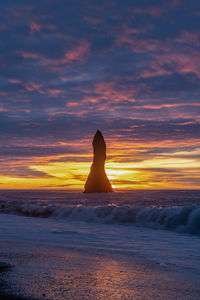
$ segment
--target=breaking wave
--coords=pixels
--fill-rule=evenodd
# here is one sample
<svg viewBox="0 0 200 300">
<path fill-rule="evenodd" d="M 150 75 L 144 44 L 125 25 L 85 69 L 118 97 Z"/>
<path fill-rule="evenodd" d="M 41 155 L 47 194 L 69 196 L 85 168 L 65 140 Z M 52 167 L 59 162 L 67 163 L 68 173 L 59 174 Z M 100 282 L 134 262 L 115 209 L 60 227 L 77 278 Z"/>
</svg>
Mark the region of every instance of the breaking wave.
<svg viewBox="0 0 200 300">
<path fill-rule="evenodd" d="M 40 205 L 15 202 L 11 204 L 3 202 L 5 203 L 0 205 L 0 212 L 5 213 L 9 213 L 34 217 L 49 217 L 65 219 L 75 221 L 98 222 L 108 224 L 134 224 L 152 228 L 172 230 L 174 231 L 195 234 L 200 234 L 200 206 L 190 205 L 192 206 L 177 207 L 167 208 L 151 207 L 127 205 L 121 206 L 109 205 L 92 207 L 80 206 L 66 206 L 62 207 L 56 206 L 47 206 L 45 207 Z"/>
</svg>

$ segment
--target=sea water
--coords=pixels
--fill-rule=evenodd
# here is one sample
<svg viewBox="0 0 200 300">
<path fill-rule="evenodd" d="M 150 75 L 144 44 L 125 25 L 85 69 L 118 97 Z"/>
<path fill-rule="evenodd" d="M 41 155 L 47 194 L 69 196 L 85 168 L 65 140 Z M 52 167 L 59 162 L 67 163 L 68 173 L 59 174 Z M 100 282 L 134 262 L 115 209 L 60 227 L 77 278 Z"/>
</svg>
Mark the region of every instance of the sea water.
<svg viewBox="0 0 200 300">
<path fill-rule="evenodd" d="M 34 217 L 55 218 L 59 218 L 68 221 L 80 221 L 101 223 L 108 224 L 119 224 L 124 225 L 131 224 L 153 228 L 170 230 L 200 235 L 200 190 L 147 190 L 125 191 L 119 191 L 111 193 L 107 193 L 85 194 L 81 192 L 76 192 L 56 190 L 50 191 L 28 191 L 10 190 L 12 191 L 0 190 L 0 213 L 14 214 Z"/>
</svg>

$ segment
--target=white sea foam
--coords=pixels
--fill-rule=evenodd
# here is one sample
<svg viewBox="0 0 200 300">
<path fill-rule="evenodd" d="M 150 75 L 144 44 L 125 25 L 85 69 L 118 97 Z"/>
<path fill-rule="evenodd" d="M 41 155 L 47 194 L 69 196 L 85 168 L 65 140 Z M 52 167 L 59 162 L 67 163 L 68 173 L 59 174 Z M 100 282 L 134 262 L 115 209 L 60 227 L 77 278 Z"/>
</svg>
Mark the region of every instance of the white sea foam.
<svg viewBox="0 0 200 300">
<path fill-rule="evenodd" d="M 2 205 L 0 211 L 5 213 L 9 213 L 34 217 L 46 217 L 57 218 L 76 221 L 97 222 L 108 224 L 134 224 L 152 228 L 166 229 L 181 232 L 196 234 L 200 234 L 200 207 L 193 205 L 181 207 L 162 208 L 156 207 L 135 206 L 129 205 L 118 206 L 114 205 L 95 206 L 85 206 L 81 205 L 77 206 L 52 206 L 50 205 L 45 207 L 40 205 L 27 203 L 20 203 L 18 202 L 12 203 L 7 202 Z"/>
</svg>

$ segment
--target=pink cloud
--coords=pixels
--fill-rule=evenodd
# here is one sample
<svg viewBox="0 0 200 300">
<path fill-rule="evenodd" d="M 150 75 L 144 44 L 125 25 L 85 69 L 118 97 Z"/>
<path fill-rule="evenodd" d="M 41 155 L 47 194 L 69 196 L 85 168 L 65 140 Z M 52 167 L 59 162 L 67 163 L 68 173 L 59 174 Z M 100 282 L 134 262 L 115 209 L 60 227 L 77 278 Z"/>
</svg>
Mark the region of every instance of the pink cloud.
<svg viewBox="0 0 200 300">
<path fill-rule="evenodd" d="M 9 82 L 15 84 L 21 83 L 21 80 L 13 78 L 14 79 L 8 79 Z"/>
<path fill-rule="evenodd" d="M 0 112 L 7 112 L 8 110 L 8 109 L 1 107 L 0 108 Z"/>
<path fill-rule="evenodd" d="M 89 49 L 90 45 L 89 42 L 85 41 L 83 41 L 81 42 L 73 48 L 65 51 L 64 57 L 57 59 L 50 59 L 43 57 L 44 58 L 40 61 L 51 70 L 55 71 L 59 68 L 64 65 L 75 63 L 77 62 L 82 63 L 85 61 L 85 57 L 89 54 Z"/>
<path fill-rule="evenodd" d="M 104 23 L 104 20 L 94 17 L 87 16 L 83 18 L 89 23 L 95 26 L 100 24 Z"/>
<path fill-rule="evenodd" d="M 173 52 L 177 43 L 180 44 L 185 44 L 185 47 L 189 47 L 193 44 L 198 47 L 200 46 L 200 36 L 198 32 L 183 31 L 179 37 L 171 38 L 166 39 L 168 40 L 162 41 L 159 39 L 147 37 L 144 39 L 139 38 L 139 34 L 143 33 L 152 28 L 152 26 L 147 24 L 145 27 L 138 28 L 130 27 L 126 24 L 122 25 L 122 29 L 117 36 L 115 42 L 117 47 L 125 47 L 129 48 L 134 52 L 140 52 L 138 53 L 147 52 L 163 51 L 164 53 Z M 191 49 L 184 49 L 190 52 L 193 50 Z M 184 48 L 181 48 L 180 52 L 183 52 Z"/>
<path fill-rule="evenodd" d="M 89 110 L 87 109 L 76 110 L 76 111 L 71 110 L 67 109 L 68 110 L 54 111 L 48 111 L 47 114 L 48 116 L 52 117 L 60 115 L 71 115 L 79 117 L 82 117 L 87 114 Z M 51 120 L 53 120 L 52 118 Z"/>
<path fill-rule="evenodd" d="M 122 26 L 123 30 L 123 35 L 130 35 L 143 33 L 147 31 L 149 27 L 149 25 L 146 25 L 148 26 L 138 28 L 130 27 L 126 24 L 125 24 Z"/>
<path fill-rule="evenodd" d="M 52 97 L 56 97 L 59 96 L 62 92 L 63 94 L 63 90 L 61 89 L 48 89 L 47 91 L 49 95 L 50 96 Z"/>
<path fill-rule="evenodd" d="M 15 106 L 15 111 L 20 112 L 30 113 L 32 111 L 30 109 L 22 108 L 16 108 Z"/>
<path fill-rule="evenodd" d="M 134 29 L 136 28 L 130 28 L 126 25 L 124 25 L 122 30 L 118 35 L 115 42 L 117 47 L 121 47 L 122 46 L 130 48 L 133 52 L 139 52 L 139 53 L 152 51 L 156 51 L 161 50 L 165 52 L 169 51 L 170 49 L 167 43 L 161 42 L 160 40 L 153 38 L 148 38 L 142 39 L 138 38 L 137 34 L 147 31 L 148 27 L 148 25 L 147 24 L 146 28 L 140 28 Z M 149 28 L 151 28 L 151 25 L 149 25 Z"/>
<path fill-rule="evenodd" d="M 28 59 L 33 59 L 38 60 L 40 64 L 46 67 L 51 71 L 55 71 L 65 65 L 74 63 L 79 62 L 77 63 L 82 63 L 84 62 L 86 57 L 89 55 L 89 51 L 90 43 L 86 41 L 80 41 L 78 45 L 75 46 L 75 47 L 65 51 L 64 57 L 62 57 L 58 59 L 54 59 L 48 58 L 41 54 L 30 52 L 24 52 L 24 51 L 20 53 L 23 58 Z"/>
<path fill-rule="evenodd" d="M 200 54 L 199 52 L 195 50 L 191 50 L 191 51 L 188 55 L 188 53 L 175 52 L 160 54 L 154 56 L 155 60 L 156 60 L 155 65 L 156 63 L 158 67 L 162 67 L 165 65 L 171 66 L 174 71 L 174 68 L 177 72 L 185 74 L 190 73 L 195 73 L 199 78 L 200 76 L 199 62 L 200 60 Z"/>
<path fill-rule="evenodd" d="M 172 73 L 171 71 L 168 71 L 162 68 L 158 67 L 155 66 L 153 69 L 149 70 L 149 69 L 142 71 L 138 77 L 141 78 L 149 78 L 159 76 L 168 75 Z"/>
<path fill-rule="evenodd" d="M 200 70 L 198 66 L 199 66 L 200 56 L 199 52 L 195 50 L 190 50 L 190 52 L 182 51 L 179 52 L 172 49 L 171 50 L 160 54 L 154 54 L 149 62 L 147 69 L 141 71 L 139 75 L 138 74 L 138 78 L 147 78 L 166 75 L 169 75 L 175 72 L 177 72 L 183 74 L 193 73 L 200 77 Z"/>
<path fill-rule="evenodd" d="M 68 107 L 75 107 L 80 106 L 80 103 L 76 102 L 67 102 L 66 105 Z"/>
<path fill-rule="evenodd" d="M 30 30 L 31 34 L 34 34 L 36 32 L 40 32 L 41 28 L 41 26 L 39 24 L 32 21 L 31 21 L 29 25 L 30 26 Z"/>
<path fill-rule="evenodd" d="M 3 96 L 8 96 L 9 93 L 7 92 L 0 92 L 0 95 Z"/>
<path fill-rule="evenodd" d="M 36 83 L 29 83 L 25 85 L 25 89 L 30 92 L 35 91 L 39 92 L 41 94 L 48 94 L 48 96 L 52 97 L 56 97 L 60 95 L 60 94 L 64 92 L 64 90 L 60 89 L 47 89 L 46 91 L 43 89 L 41 88 L 44 87 L 40 84 Z"/>
<path fill-rule="evenodd" d="M 160 17 L 162 15 L 163 11 L 163 9 L 159 7 L 143 7 L 145 8 L 139 7 L 141 8 L 134 8 L 132 11 L 134 16 L 134 14 L 143 14 L 148 15 L 154 17 Z"/>
<path fill-rule="evenodd" d="M 116 81 L 106 82 L 102 82 L 96 83 L 93 88 L 92 86 L 90 89 L 83 88 L 79 89 L 84 93 L 86 94 L 82 101 L 81 102 L 86 104 L 93 103 L 99 104 L 98 109 L 98 110 L 102 110 L 113 107 L 114 109 L 113 103 L 122 103 L 126 101 L 131 102 L 135 102 L 135 95 L 137 94 L 139 87 L 133 84 L 125 86 L 121 85 L 120 87 L 120 79 L 116 79 Z M 94 96 L 90 96 L 91 92 L 95 94 Z"/>
<path fill-rule="evenodd" d="M 66 76 L 62 76 L 61 75 L 60 80 L 64 82 L 68 82 L 69 80 L 70 79 Z"/>
<path fill-rule="evenodd" d="M 37 23 L 33 21 L 32 20 L 29 24 L 30 29 L 30 33 L 33 34 L 36 32 L 41 32 L 42 29 L 45 28 L 43 29 L 55 30 L 56 28 L 57 27 L 53 24 L 42 24 L 42 25 Z"/>
<path fill-rule="evenodd" d="M 43 25 L 44 27 L 45 28 L 51 30 L 55 30 L 56 28 L 57 27 L 53 24 L 47 24 Z"/>
<path fill-rule="evenodd" d="M 84 58 L 88 53 L 89 47 L 89 42 L 85 41 L 79 45 L 75 47 L 75 48 L 68 51 L 66 51 L 64 61 L 65 59 L 66 63 L 73 61 L 78 61 L 82 62 Z"/>
<path fill-rule="evenodd" d="M 176 42 L 181 43 L 191 44 L 195 44 L 196 46 L 200 46 L 200 36 L 198 32 L 195 32 L 183 31 L 180 36 L 181 37 L 176 38 Z"/>
<path fill-rule="evenodd" d="M 29 52 L 22 52 L 21 55 L 23 58 L 32 59 L 43 59 L 43 56 L 41 54 Z"/>
<path fill-rule="evenodd" d="M 181 5 L 182 1 L 183 0 L 171 0 L 169 3 L 169 7 L 174 8 L 176 8 Z"/>
<path fill-rule="evenodd" d="M 154 110 L 165 108 L 172 108 L 188 106 L 188 105 L 191 106 L 200 106 L 200 103 L 196 102 L 188 102 L 190 103 L 185 102 L 183 103 L 174 103 L 158 104 L 141 105 L 138 105 L 134 106 L 134 109 L 156 109 Z"/>
<path fill-rule="evenodd" d="M 34 83 L 30 82 L 32 83 L 29 83 L 25 85 L 25 89 L 30 92 L 35 91 L 39 92 L 40 94 L 44 94 L 44 91 L 40 88 L 42 88 L 42 85 L 40 84 Z"/>
</svg>

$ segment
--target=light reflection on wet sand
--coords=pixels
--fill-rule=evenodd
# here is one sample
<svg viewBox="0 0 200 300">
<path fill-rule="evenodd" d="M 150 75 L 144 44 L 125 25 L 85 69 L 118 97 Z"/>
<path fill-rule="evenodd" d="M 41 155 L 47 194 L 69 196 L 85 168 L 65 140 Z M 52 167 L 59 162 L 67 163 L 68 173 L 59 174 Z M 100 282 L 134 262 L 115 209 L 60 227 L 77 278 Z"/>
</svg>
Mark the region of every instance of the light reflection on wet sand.
<svg viewBox="0 0 200 300">
<path fill-rule="evenodd" d="M 71 299 L 81 300 L 88 299 L 134 299 L 139 300 L 143 299 L 150 300 L 154 299 L 171 300 L 179 299 L 184 300 L 199 300 L 200 291 L 199 282 L 200 277 L 199 262 L 199 251 L 200 241 L 198 236 L 187 235 L 161 230 L 156 230 L 139 227 L 100 224 L 81 222 L 74 222 L 68 223 L 59 219 L 30 218 L 4 214 L 0 214 L 0 261 L 14 266 L 3 275 L 4 279 L 9 285 L 10 290 L 15 294 L 38 299 L 60 300 Z"/>
<path fill-rule="evenodd" d="M 110 257 L 103 255 L 92 254 L 79 251 L 68 251 L 68 253 L 56 252 L 52 253 L 43 251 L 37 247 L 36 252 L 39 250 L 38 254 L 25 254 L 24 260 L 22 256 L 9 257 L 11 261 L 15 262 L 16 266 L 14 273 L 11 269 L 6 276 L 11 283 L 11 287 L 15 293 L 27 296 L 31 296 L 37 299 L 55 299 L 59 300 L 68 299 L 149 299 L 192 299 L 198 300 L 199 289 L 186 282 L 179 277 L 175 278 L 173 272 L 160 265 L 154 265 L 136 261 L 135 262 L 133 257 L 128 259 L 114 255 Z"/>
</svg>

